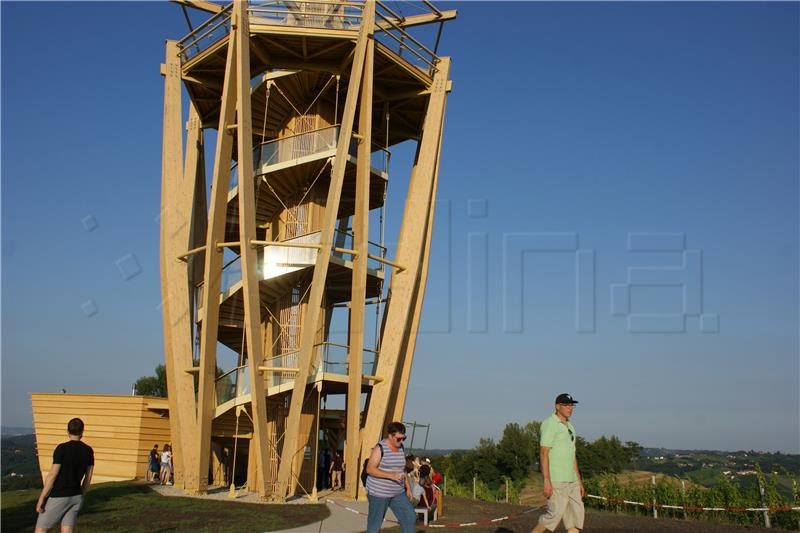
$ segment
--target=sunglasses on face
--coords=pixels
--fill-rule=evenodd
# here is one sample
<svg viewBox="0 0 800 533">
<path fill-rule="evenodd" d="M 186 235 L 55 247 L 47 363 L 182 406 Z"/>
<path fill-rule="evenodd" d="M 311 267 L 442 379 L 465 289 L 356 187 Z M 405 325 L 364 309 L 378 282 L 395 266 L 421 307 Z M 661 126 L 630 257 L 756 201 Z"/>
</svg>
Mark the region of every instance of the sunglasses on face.
<svg viewBox="0 0 800 533">
<path fill-rule="evenodd" d="M 398 442 L 402 442 L 406 440 L 406 436 L 404 435 L 402 436 L 396 436 L 392 437 L 395 438 Z"/>
</svg>

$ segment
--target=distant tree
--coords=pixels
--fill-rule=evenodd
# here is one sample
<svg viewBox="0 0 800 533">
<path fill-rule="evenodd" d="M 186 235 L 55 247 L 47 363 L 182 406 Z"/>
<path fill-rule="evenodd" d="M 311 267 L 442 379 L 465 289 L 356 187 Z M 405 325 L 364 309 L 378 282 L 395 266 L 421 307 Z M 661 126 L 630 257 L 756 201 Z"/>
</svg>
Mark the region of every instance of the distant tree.
<svg viewBox="0 0 800 533">
<path fill-rule="evenodd" d="M 627 462 L 630 464 L 635 464 L 639 459 L 643 450 L 642 446 L 637 443 L 633 441 L 626 441 L 624 447 L 627 454 Z"/>
<path fill-rule="evenodd" d="M 541 421 L 532 421 L 527 423 L 523 429 L 524 432 L 530 440 L 532 446 L 530 463 L 534 469 L 538 469 L 539 455 L 540 447 L 541 425 Z"/>
<path fill-rule="evenodd" d="M 164 365 L 157 365 L 155 368 L 155 376 L 142 376 L 136 381 L 134 386 L 136 395 L 140 395 L 162 397 L 167 397 L 167 387 L 166 370 Z"/>
<path fill-rule="evenodd" d="M 498 463 L 498 469 L 501 474 L 515 480 L 524 479 L 534 466 L 537 445 L 532 436 L 516 423 L 509 423 L 504 429 L 502 437 L 497 446 L 496 452 Z"/>
<path fill-rule="evenodd" d="M 164 397 L 168 397 L 168 391 L 165 365 L 159 365 L 155 367 L 155 376 L 141 376 L 135 383 L 134 388 L 137 395 Z M 227 372 L 218 366 L 216 368 L 216 378 L 218 378 Z M 194 387 L 196 393 L 198 390 L 198 378 L 199 374 L 195 374 L 194 379 Z M 199 362 L 195 360 L 193 365 L 198 366 Z M 236 376 L 229 376 L 232 381 Z"/>
<path fill-rule="evenodd" d="M 634 442 L 629 441 L 623 446 L 619 438 L 615 436 L 608 437 L 602 436 L 593 442 L 591 444 L 579 436 L 576 441 L 576 455 L 583 475 L 587 477 L 601 473 L 618 473 L 631 465 L 641 452 L 641 446 Z"/>
</svg>

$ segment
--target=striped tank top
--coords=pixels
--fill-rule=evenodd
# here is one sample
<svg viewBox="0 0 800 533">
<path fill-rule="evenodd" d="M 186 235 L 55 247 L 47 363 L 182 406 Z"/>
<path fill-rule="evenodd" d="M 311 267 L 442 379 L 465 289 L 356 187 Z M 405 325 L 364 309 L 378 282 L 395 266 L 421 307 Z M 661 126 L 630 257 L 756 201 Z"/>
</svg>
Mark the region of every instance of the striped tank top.
<svg viewBox="0 0 800 533">
<path fill-rule="evenodd" d="M 366 486 L 366 490 L 369 495 L 380 497 L 389 498 L 405 492 L 404 478 L 398 481 L 371 476 L 367 476 Z M 397 451 L 393 452 L 385 441 L 377 443 L 383 448 L 383 456 L 378 468 L 385 471 L 403 473 L 405 468 L 405 455 L 403 446 Z"/>
</svg>

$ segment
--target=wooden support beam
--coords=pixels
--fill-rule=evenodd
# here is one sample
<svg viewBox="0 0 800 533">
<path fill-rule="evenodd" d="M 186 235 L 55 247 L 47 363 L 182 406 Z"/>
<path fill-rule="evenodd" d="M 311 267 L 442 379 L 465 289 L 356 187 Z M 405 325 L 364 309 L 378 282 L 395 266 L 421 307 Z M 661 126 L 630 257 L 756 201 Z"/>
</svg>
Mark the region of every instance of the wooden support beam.
<svg viewBox="0 0 800 533">
<path fill-rule="evenodd" d="M 195 301 L 195 289 L 203 280 L 208 217 L 207 192 L 204 137 L 201 118 L 193 100 L 190 104 L 190 112 L 187 124 L 187 141 L 186 158 L 184 170 L 184 180 L 187 186 L 194 182 L 194 189 L 189 240 L 189 245 L 193 251 L 198 250 L 188 260 L 190 293 L 189 297 L 191 308 L 190 319 L 195 320 L 195 307 L 199 306 L 199 302 Z"/>
<path fill-rule="evenodd" d="M 390 411 L 391 396 L 397 390 L 406 390 L 407 383 L 399 383 L 403 373 L 398 371 L 405 363 L 403 356 L 417 311 L 415 293 L 425 288 L 419 284 L 424 262 L 429 220 L 435 190 L 434 184 L 439 153 L 450 63 L 449 58 L 442 58 L 432 86 L 432 91 L 424 121 L 423 131 L 410 181 L 398 243 L 397 261 L 406 267 L 405 271 L 392 273 L 390 289 L 391 299 L 387 304 L 379 359 L 376 374 L 385 379 L 373 386 L 365 419 L 365 425 L 362 437 L 362 456 L 368 453 L 370 445 L 380 439 L 388 420 L 396 416 L 393 402 Z"/>
<path fill-rule="evenodd" d="M 290 48 L 287 47 L 278 42 L 263 35 L 261 35 L 261 39 L 265 41 L 275 48 L 295 57 L 303 62 L 305 59 L 301 53 L 298 53 Z"/>
<path fill-rule="evenodd" d="M 253 457 L 256 461 L 256 484 L 259 495 L 263 500 L 267 495 L 268 450 L 266 393 L 263 379 L 257 370 L 263 363 L 263 334 L 260 310 L 261 306 L 259 284 L 257 250 L 251 246 L 241 246 L 241 258 L 245 337 L 247 345 L 247 366 L 251 391 L 251 406 L 254 436 L 249 446 L 254 447 Z M 256 238 L 256 211 L 253 161 L 251 97 L 250 92 L 250 48 L 249 17 L 247 11 L 248 2 L 235 1 L 233 12 L 238 27 L 235 35 L 237 94 L 237 131 L 239 186 L 239 226 L 241 243 L 248 243 Z"/>
<path fill-rule="evenodd" d="M 266 65 L 270 65 L 271 61 L 269 56 L 264 49 L 256 44 L 255 46 L 252 46 L 251 51 L 257 56 L 259 60 Z M 251 94 L 253 92 L 251 89 Z"/>
<path fill-rule="evenodd" d="M 368 254 L 368 258 L 387 265 L 391 266 L 396 269 L 398 273 L 406 269 L 404 266 L 394 261 L 386 259 L 382 257 L 373 255 L 374 254 Z"/>
<path fill-rule="evenodd" d="M 374 40 L 368 40 L 362 76 L 359 121 L 358 129 L 360 140 L 357 154 L 356 189 L 353 222 L 353 243 L 355 255 L 353 260 L 349 322 L 348 385 L 346 405 L 346 432 L 345 465 L 361 465 L 360 454 L 361 399 L 366 290 L 367 286 L 369 219 L 369 201 L 371 168 L 373 80 L 374 66 Z M 360 485 L 360 470 L 356 468 L 345 469 L 345 495 L 351 498 L 357 498 Z M 364 23 L 370 23 L 372 17 L 365 17 Z"/>
<path fill-rule="evenodd" d="M 192 188 L 187 186 L 183 173 L 181 78 L 177 42 L 168 40 L 166 48 L 162 168 L 162 185 L 160 235 L 160 258 L 166 370 L 170 413 L 170 429 L 173 442 L 179 449 L 191 440 L 195 430 L 193 378 L 179 370 L 192 365 L 192 337 L 189 281 L 187 266 L 175 260 L 176 255 L 189 246 L 189 232 L 192 197 Z M 191 453 L 175 460 L 176 482 L 179 486 L 192 477 L 186 470 L 187 461 L 191 461 Z"/>
<path fill-rule="evenodd" d="M 295 69 L 284 70 L 270 71 L 263 73 L 256 85 L 253 86 L 251 90 L 251 95 L 252 95 L 259 91 L 267 82 L 284 77 L 295 75 L 302 71 Z M 260 47 L 256 46 L 252 48 L 255 54 L 256 50 L 260 50 Z"/>
<path fill-rule="evenodd" d="M 277 498 L 286 498 L 290 477 L 293 473 L 292 468 L 298 449 L 300 427 L 299 423 L 305 391 L 305 387 L 311 368 L 315 342 L 333 241 L 345 170 L 359 93 L 368 40 L 372 38 L 368 30 L 372 27 L 372 23 L 364 23 L 367 17 L 374 19 L 375 0 L 367 0 L 355 50 L 337 147 L 321 229 L 321 249 L 317 257 L 301 335 L 300 350 L 298 365 L 299 369 L 292 392 L 277 480 Z"/>
<path fill-rule="evenodd" d="M 352 44 L 351 41 L 343 41 L 332 45 L 326 48 L 323 48 L 314 53 L 309 55 L 307 58 L 309 60 L 333 51 L 344 46 L 349 46 Z"/>
<path fill-rule="evenodd" d="M 333 251 L 339 253 L 350 255 L 354 257 L 358 255 L 360 253 L 356 251 L 357 250 L 338 247 L 333 247 Z"/>
<path fill-rule="evenodd" d="M 205 245 L 197 247 L 196 247 L 178 256 L 177 255 L 177 259 L 181 261 L 185 261 L 191 256 L 200 252 L 204 252 L 205 250 Z"/>
<path fill-rule="evenodd" d="M 426 236 L 423 247 L 420 276 L 415 289 L 409 333 L 401 349 L 398 361 L 399 374 L 396 381 L 396 386 L 392 388 L 392 393 L 389 398 L 386 420 L 402 420 L 405 404 L 415 348 L 426 288 L 435 211 L 441 155 L 441 149 L 444 121 L 442 120 L 439 126 L 439 144 L 434 171 L 430 208 L 427 220 Z M 442 117 L 444 117 L 446 106 L 446 100 L 442 107 Z M 445 90 L 449 92 L 449 87 Z"/>
<path fill-rule="evenodd" d="M 431 23 L 438 23 L 457 18 L 457 10 L 448 10 L 446 11 L 440 11 L 439 14 L 434 13 L 430 13 L 410 16 L 402 18 L 389 18 L 393 24 L 402 28 L 406 28 Z M 393 27 L 389 22 L 380 21 L 376 23 L 376 27 L 382 30 L 387 30 Z"/>
<path fill-rule="evenodd" d="M 193 444 L 198 454 L 195 464 L 197 481 L 193 486 L 185 489 L 190 493 L 205 493 L 207 489 L 207 476 L 210 453 L 211 428 L 215 407 L 214 387 L 219 314 L 221 275 L 223 253 L 216 244 L 224 238 L 228 187 L 233 141 L 233 135 L 218 134 L 215 155 L 212 183 L 212 195 L 208 218 L 209 222 L 204 267 L 204 282 L 200 344 L 200 366 L 197 415 L 198 431 L 197 438 Z M 236 107 L 236 69 L 235 42 L 231 40 L 227 55 L 222 97 L 222 103 L 219 117 L 218 132 L 225 132 L 228 125 L 234 123 Z M 232 28 L 233 35 L 238 31 Z"/>
</svg>

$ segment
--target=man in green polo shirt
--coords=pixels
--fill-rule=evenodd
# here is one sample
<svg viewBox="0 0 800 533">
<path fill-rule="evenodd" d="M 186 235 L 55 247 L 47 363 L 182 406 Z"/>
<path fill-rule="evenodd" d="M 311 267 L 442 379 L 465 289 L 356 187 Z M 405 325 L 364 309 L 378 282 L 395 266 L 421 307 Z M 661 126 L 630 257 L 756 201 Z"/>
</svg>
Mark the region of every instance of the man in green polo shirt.
<svg viewBox="0 0 800 533">
<path fill-rule="evenodd" d="M 576 533 L 583 528 L 584 518 L 584 507 L 582 498 L 586 495 L 575 454 L 576 432 L 569 420 L 577 403 L 569 394 L 564 393 L 557 396 L 555 403 L 555 413 L 541 423 L 540 450 L 540 462 L 544 480 L 544 495 L 548 500 L 547 512 L 540 516 L 539 521 L 531 533 L 543 533 L 547 531 L 554 531 L 562 519 L 565 529 L 570 533 Z"/>
</svg>

